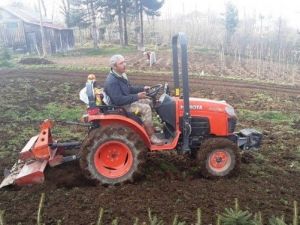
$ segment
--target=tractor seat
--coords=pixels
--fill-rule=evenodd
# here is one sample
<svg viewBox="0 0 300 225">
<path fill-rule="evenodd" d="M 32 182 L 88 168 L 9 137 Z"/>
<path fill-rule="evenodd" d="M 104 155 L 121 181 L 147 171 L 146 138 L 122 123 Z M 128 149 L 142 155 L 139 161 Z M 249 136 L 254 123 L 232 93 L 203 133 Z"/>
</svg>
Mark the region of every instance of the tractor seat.
<svg viewBox="0 0 300 225">
<path fill-rule="evenodd" d="M 131 112 L 128 112 L 124 107 L 120 106 L 116 106 L 112 105 L 110 98 L 103 90 L 103 101 L 101 102 L 105 103 L 101 106 L 99 106 L 102 113 L 107 114 L 112 114 L 123 115 L 134 120 L 141 125 L 143 124 L 143 123 L 140 117 Z"/>
<path fill-rule="evenodd" d="M 126 109 L 125 108 L 120 106 L 106 105 L 101 105 L 103 106 L 99 106 L 100 111 L 105 115 L 113 114 L 114 115 L 121 115 L 125 116 L 134 120 L 141 125 L 143 124 L 143 123 L 140 117 L 135 115 L 134 113 L 126 111 Z"/>
<path fill-rule="evenodd" d="M 141 125 L 143 124 L 141 118 L 130 112 L 127 112 L 124 107 L 112 105 L 109 96 L 105 93 L 103 89 L 98 89 L 101 90 L 100 96 L 101 100 L 100 101 L 100 105 L 97 104 L 97 101 L 94 89 L 94 82 L 90 82 L 92 83 L 86 83 L 86 87 L 80 91 L 80 99 L 87 104 L 88 107 L 87 112 L 89 115 L 96 115 L 100 113 L 107 115 L 111 114 L 116 115 L 121 115 L 125 116 L 134 120 Z"/>
</svg>

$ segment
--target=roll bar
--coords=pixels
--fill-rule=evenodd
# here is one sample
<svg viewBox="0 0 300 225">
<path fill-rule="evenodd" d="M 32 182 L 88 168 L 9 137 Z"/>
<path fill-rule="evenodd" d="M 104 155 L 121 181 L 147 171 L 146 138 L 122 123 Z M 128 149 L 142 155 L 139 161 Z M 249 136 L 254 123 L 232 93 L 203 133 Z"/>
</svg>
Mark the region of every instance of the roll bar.
<svg viewBox="0 0 300 225">
<path fill-rule="evenodd" d="M 179 97 L 180 95 L 180 83 L 179 74 L 178 51 L 178 44 L 180 45 L 181 49 L 181 65 L 182 73 L 181 71 L 182 79 L 182 85 L 184 105 L 184 113 L 182 122 L 183 134 L 183 139 L 182 150 L 183 152 L 190 151 L 189 144 L 189 138 L 191 131 L 191 127 L 190 123 L 191 119 L 190 117 L 189 96 L 189 87 L 188 70 L 187 47 L 187 38 L 185 34 L 183 33 L 178 33 L 172 37 L 172 41 L 173 63 L 173 75 L 175 92 L 175 96 Z"/>
</svg>

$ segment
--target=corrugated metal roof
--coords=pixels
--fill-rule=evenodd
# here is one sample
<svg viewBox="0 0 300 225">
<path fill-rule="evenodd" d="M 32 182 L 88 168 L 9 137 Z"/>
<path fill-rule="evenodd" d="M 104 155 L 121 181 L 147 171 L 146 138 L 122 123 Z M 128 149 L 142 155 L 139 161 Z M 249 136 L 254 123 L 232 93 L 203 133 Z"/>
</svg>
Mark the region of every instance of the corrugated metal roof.
<svg viewBox="0 0 300 225">
<path fill-rule="evenodd" d="M 27 23 L 36 25 L 40 25 L 40 23 L 39 16 L 35 13 L 31 11 L 28 11 L 24 9 L 11 6 L 0 6 L 0 9 L 4 10 L 9 13 L 17 17 L 23 21 Z M 60 30 L 65 30 L 70 29 L 58 24 L 54 24 L 47 19 L 43 19 L 43 26 L 47 28 L 50 28 Z"/>
</svg>

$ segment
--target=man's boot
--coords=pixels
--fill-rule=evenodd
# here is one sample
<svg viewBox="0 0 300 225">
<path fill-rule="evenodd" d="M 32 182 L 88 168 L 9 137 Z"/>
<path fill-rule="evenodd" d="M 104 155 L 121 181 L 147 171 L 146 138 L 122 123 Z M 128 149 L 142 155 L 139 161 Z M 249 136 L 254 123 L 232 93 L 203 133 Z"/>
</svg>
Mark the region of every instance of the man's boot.
<svg viewBox="0 0 300 225">
<path fill-rule="evenodd" d="M 152 126 L 153 125 L 146 125 L 145 123 L 145 127 L 146 131 L 150 138 L 151 143 L 157 145 L 163 145 L 168 141 L 167 139 L 163 139 L 159 138 L 155 135 L 154 130 Z"/>
</svg>

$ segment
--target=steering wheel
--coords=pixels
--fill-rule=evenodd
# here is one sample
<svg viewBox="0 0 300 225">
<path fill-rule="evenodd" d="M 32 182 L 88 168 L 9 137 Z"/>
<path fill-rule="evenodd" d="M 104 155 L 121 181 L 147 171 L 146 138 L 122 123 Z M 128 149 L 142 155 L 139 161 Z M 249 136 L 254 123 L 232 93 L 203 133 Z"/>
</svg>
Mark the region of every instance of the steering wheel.
<svg viewBox="0 0 300 225">
<path fill-rule="evenodd" d="M 163 86 L 162 84 L 158 84 L 154 86 L 151 86 L 149 90 L 147 91 L 146 95 L 153 98 L 155 97 Z"/>
</svg>

